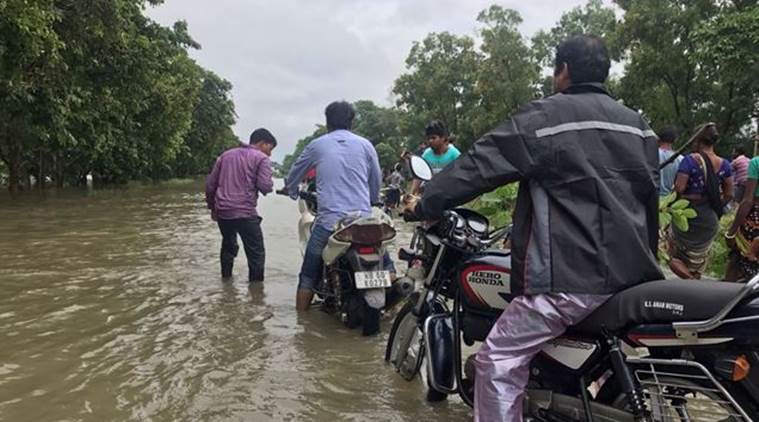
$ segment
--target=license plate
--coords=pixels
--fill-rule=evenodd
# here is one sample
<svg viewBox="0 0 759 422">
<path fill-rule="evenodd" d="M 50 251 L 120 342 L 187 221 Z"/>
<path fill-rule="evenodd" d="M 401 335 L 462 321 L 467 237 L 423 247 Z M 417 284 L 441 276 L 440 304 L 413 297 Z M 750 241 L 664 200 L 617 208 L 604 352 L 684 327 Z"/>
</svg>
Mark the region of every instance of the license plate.
<svg viewBox="0 0 759 422">
<path fill-rule="evenodd" d="M 362 289 L 383 288 L 391 286 L 390 271 L 367 271 L 365 272 L 356 272 L 354 277 L 357 290 L 358 289 Z"/>
</svg>

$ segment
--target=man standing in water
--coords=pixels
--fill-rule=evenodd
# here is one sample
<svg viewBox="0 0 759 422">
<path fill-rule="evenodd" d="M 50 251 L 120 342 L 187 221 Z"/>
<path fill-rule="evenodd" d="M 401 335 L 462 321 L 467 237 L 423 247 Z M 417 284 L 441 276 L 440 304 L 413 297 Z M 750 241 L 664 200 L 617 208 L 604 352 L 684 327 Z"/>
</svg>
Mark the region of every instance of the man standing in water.
<svg viewBox="0 0 759 422">
<path fill-rule="evenodd" d="M 378 202 L 381 183 L 381 172 L 377 154 L 371 142 L 351 132 L 355 112 L 351 104 L 344 101 L 330 103 L 325 111 L 328 133 L 312 141 L 303 151 L 288 174 L 283 192 L 289 194 L 292 199 L 298 199 L 299 185 L 309 170 L 316 167 L 316 185 L 319 211 L 304 255 L 296 297 L 296 310 L 304 311 L 309 308 L 314 295 L 314 290 L 321 282 L 323 270 L 322 252 L 338 221 L 346 216 L 357 213 L 366 215 L 371 213 L 371 205 Z M 394 273 L 391 259 L 385 255 L 385 267 Z"/>
<path fill-rule="evenodd" d="M 407 212 L 417 219 L 439 219 L 445 211 L 505 184 L 520 181 L 519 192 L 513 217 L 511 289 L 516 296 L 503 311 L 475 358 L 475 421 L 519 422 L 523 420 L 522 408 L 525 389 L 528 383 L 530 362 L 546 342 L 563 334 L 568 326 L 580 322 L 616 292 L 644 282 L 664 278 L 656 258 L 658 227 L 658 160 L 656 136 L 640 114 L 614 101 L 603 84 L 608 75 L 610 60 L 605 43 L 596 36 L 577 35 L 566 40 L 557 47 L 554 74 L 554 95 L 530 103 L 474 144 L 471 150 L 427 182 L 422 200 Z"/>
<path fill-rule="evenodd" d="M 272 169 L 269 157 L 278 142 L 268 130 L 261 128 L 254 131 L 250 136 L 249 143 L 226 151 L 218 158 L 212 171 L 206 181 L 206 201 L 212 215 L 212 220 L 217 221 L 222 237 L 222 243 L 220 255 L 222 279 L 226 280 L 231 279 L 234 261 L 239 249 L 236 235 L 240 235 L 248 262 L 249 273 L 248 278 L 250 283 L 262 282 L 264 278 L 265 250 L 261 226 L 262 219 L 256 209 L 259 193 L 265 195 L 273 190 Z"/>
</svg>

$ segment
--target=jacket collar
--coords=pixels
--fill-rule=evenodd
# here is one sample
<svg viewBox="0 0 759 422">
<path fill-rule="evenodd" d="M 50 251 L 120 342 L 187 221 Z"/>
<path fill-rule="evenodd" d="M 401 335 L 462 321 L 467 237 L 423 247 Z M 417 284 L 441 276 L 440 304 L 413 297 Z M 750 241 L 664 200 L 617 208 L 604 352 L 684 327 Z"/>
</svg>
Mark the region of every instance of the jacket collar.
<svg viewBox="0 0 759 422">
<path fill-rule="evenodd" d="M 594 82 L 589 82 L 587 83 L 583 83 L 573 84 L 563 91 L 561 92 L 564 94 L 570 94 L 593 93 L 598 93 L 607 95 L 611 97 L 611 95 L 604 85 L 605 84 Z"/>
</svg>

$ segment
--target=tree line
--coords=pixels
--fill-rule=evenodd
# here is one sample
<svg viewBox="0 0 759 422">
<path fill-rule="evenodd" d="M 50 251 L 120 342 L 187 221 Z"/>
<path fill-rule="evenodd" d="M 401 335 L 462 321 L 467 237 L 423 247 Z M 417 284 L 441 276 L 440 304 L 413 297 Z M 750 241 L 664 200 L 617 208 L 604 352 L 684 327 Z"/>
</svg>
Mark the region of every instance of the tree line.
<svg viewBox="0 0 759 422">
<path fill-rule="evenodd" d="M 237 118 L 230 96 L 231 84 L 193 61 L 187 50 L 201 48 L 189 35 L 186 23 L 177 21 L 171 28 L 159 25 L 144 15 L 145 7 L 163 2 L 158 0 L 0 0 L 0 175 L 14 192 L 27 185 L 32 175 L 43 188 L 47 180 L 59 187 L 84 183 L 86 176 L 91 174 L 96 183 L 120 183 L 137 179 L 161 179 L 205 173 L 221 151 L 237 142 L 231 128 Z"/>
<path fill-rule="evenodd" d="M 590 0 L 587 4 L 566 12 L 552 28 L 539 31 L 529 39 L 518 31 L 523 19 L 517 11 L 494 5 L 480 12 L 476 19 L 478 43 L 473 37 L 446 32 L 432 33 L 412 45 L 406 60 L 406 71 L 397 78 L 392 88 L 396 101 L 393 107 L 380 107 L 368 101 L 356 102 L 357 116 L 354 130 L 374 142 L 384 169 L 392 165 L 403 148 L 414 150 L 423 139 L 424 126 L 430 119 L 441 119 L 446 123 L 460 148 L 466 149 L 480 136 L 497 125 L 529 100 L 551 94 L 551 73 L 556 44 L 572 34 L 591 33 L 605 38 L 613 60 L 624 71 L 608 80 L 608 88 L 620 101 L 645 115 L 655 130 L 667 126 L 677 127 L 683 141 L 700 122 L 715 121 L 724 139 L 719 148 L 726 155 L 734 144 L 751 144 L 752 119 L 759 119 L 759 8 L 756 0 L 614 0 L 617 10 L 597 0 Z M 283 160 L 281 170 L 285 174 L 306 144 L 323 133 L 325 128 L 318 126 L 314 132 L 299 141 L 294 152 Z"/>
</svg>

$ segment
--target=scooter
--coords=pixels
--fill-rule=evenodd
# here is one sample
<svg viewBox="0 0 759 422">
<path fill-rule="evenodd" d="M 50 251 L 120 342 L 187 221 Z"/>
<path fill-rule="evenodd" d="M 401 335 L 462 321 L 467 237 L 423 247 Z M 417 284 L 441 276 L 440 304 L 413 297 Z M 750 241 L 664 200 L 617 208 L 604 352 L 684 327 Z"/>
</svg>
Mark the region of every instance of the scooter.
<svg viewBox="0 0 759 422">
<path fill-rule="evenodd" d="M 389 269 L 385 268 L 384 258 L 388 246 L 396 236 L 393 220 L 380 209 L 373 206 L 371 216 L 348 216 L 339 221 L 322 254 L 324 265 L 323 281 L 316 291 L 317 296 L 322 299 L 322 309 L 339 317 L 348 328 L 362 327 L 362 334 L 366 336 L 379 332 L 382 312 L 385 307 L 394 304 L 408 291 L 408 287 L 402 283 L 393 283 Z M 300 213 L 298 228 L 301 254 L 304 254 L 318 210 L 318 197 L 316 193 L 303 188 L 299 193 L 298 205 Z"/>
<path fill-rule="evenodd" d="M 759 421 L 759 287 L 759 274 L 745 284 L 709 281 L 665 280 L 644 283 L 620 292 L 565 334 L 545 345 L 532 362 L 524 409 L 529 421 Z M 455 209 L 447 212 L 441 222 L 419 224 L 412 248 L 400 250 L 401 259 L 420 264 L 424 271 L 423 285 L 397 315 L 390 333 L 385 358 L 405 379 L 413 379 L 425 366 L 428 380 L 428 400 L 440 400 L 451 394 L 458 394 L 470 407 L 474 401 L 473 385 L 475 373 L 462 356 L 463 344 L 471 346 L 484 340 L 503 310 L 513 298 L 510 288 L 510 251 L 490 249 L 504 232 L 489 230 L 487 219 L 471 210 Z M 415 162 L 423 168 L 413 173 L 426 176 L 425 163 Z"/>
</svg>

